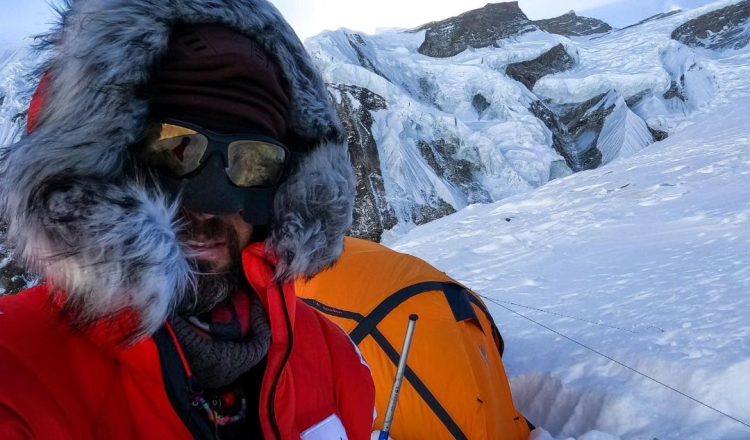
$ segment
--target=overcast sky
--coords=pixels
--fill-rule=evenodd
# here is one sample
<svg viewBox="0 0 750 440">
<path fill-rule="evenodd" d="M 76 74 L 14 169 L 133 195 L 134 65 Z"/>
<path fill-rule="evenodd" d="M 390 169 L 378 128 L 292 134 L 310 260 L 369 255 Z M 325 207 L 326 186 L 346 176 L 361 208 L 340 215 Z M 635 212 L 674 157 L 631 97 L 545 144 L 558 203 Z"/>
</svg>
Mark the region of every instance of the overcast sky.
<svg viewBox="0 0 750 440">
<path fill-rule="evenodd" d="M 489 0 L 272 0 L 303 39 L 317 34 L 324 30 L 344 27 L 367 33 L 374 33 L 378 28 L 391 27 L 415 27 L 421 24 L 454 16 L 466 11 L 484 6 Z M 688 9 L 712 2 L 709 0 L 518 0 L 522 10 L 532 19 L 555 17 L 574 9 L 579 14 L 603 19 L 615 27 L 622 27 L 652 15 L 678 8 Z M 53 0 L 0 0 L 0 10 L 4 11 L 0 19 L 0 44 L 3 48 L 20 43 L 26 36 L 45 31 L 53 17 L 48 2 Z"/>
</svg>

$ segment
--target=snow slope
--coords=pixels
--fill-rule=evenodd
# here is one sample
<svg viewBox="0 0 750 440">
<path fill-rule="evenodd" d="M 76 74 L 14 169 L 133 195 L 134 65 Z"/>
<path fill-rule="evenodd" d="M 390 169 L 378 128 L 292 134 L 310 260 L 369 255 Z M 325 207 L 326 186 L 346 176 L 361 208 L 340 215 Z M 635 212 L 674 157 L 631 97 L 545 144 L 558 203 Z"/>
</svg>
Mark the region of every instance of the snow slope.
<svg viewBox="0 0 750 440">
<path fill-rule="evenodd" d="M 507 342 L 505 359 L 518 405 L 529 419 L 550 433 L 536 434 L 537 439 L 574 436 L 583 439 L 712 439 L 737 440 L 750 438 L 750 175 L 750 99 L 750 50 L 726 53 L 714 65 L 723 85 L 722 100 L 668 139 L 622 160 L 549 183 L 535 191 L 488 205 L 474 205 L 455 214 L 417 228 L 390 245 L 395 249 L 422 257 L 487 297 L 487 302 Z M 670 389 L 665 384 L 741 421 L 733 420 Z M 605 355 L 645 375 L 650 379 L 608 359 Z"/>
</svg>

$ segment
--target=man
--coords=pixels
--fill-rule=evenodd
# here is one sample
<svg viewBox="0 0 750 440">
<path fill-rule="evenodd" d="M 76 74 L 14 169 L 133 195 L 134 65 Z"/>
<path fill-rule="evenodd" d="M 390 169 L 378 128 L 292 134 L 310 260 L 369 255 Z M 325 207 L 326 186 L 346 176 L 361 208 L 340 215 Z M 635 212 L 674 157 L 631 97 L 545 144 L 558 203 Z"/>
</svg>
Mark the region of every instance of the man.
<svg viewBox="0 0 750 440">
<path fill-rule="evenodd" d="M 45 277 L 43 286 L 0 300 L 0 437 L 4 439 L 174 438 L 359 439 L 370 438 L 375 394 L 369 370 L 344 332 L 295 297 L 294 279 L 310 277 L 333 264 L 342 252 L 344 231 L 350 226 L 354 189 L 343 133 L 322 80 L 297 37 L 275 8 L 263 0 L 73 0 L 47 43 L 52 55 L 29 112 L 29 135 L 6 149 L 0 161 L 0 215 L 9 222 L 9 237 L 28 266 Z"/>
</svg>

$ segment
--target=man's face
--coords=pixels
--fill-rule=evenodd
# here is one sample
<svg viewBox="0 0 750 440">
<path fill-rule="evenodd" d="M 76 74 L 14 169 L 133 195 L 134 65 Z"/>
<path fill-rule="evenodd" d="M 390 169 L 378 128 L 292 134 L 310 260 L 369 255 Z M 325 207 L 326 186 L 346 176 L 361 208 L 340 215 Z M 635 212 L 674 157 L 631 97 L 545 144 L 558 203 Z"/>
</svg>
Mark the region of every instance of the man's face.
<svg viewBox="0 0 750 440">
<path fill-rule="evenodd" d="M 212 274 L 225 274 L 232 271 L 233 266 L 240 264 L 241 252 L 250 242 L 253 230 L 252 226 L 244 221 L 239 214 L 223 215 L 212 215 L 184 210 L 184 215 L 187 222 L 182 242 L 187 246 L 190 256 L 196 260 L 201 268 Z"/>
<path fill-rule="evenodd" d="M 250 242 L 253 230 L 252 226 L 246 223 L 238 214 L 218 216 L 192 212 L 183 208 L 183 215 L 186 223 L 181 240 L 187 249 L 188 256 L 195 262 L 195 268 L 198 273 L 197 280 L 197 287 L 194 294 L 183 299 L 179 312 L 184 315 L 196 315 L 209 311 L 217 304 L 229 297 L 241 284 L 242 275 L 241 252 Z"/>
</svg>

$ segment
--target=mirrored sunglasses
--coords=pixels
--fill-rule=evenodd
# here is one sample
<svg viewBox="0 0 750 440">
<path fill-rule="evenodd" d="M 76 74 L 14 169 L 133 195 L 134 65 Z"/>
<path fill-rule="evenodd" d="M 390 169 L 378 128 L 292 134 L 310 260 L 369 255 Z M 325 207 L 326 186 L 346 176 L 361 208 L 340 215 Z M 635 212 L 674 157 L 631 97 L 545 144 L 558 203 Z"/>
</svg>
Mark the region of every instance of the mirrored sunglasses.
<svg viewBox="0 0 750 440">
<path fill-rule="evenodd" d="M 286 147 L 272 139 L 258 135 L 228 135 L 216 133 L 197 126 L 179 121 L 170 121 L 151 124 L 144 144 L 139 153 L 139 157 L 149 165 L 161 171 L 165 171 L 177 178 L 185 178 L 198 171 L 212 154 L 218 153 L 222 155 L 227 176 L 234 185 L 241 187 L 267 187 L 277 185 L 284 175 L 289 161 L 290 153 Z"/>
</svg>

